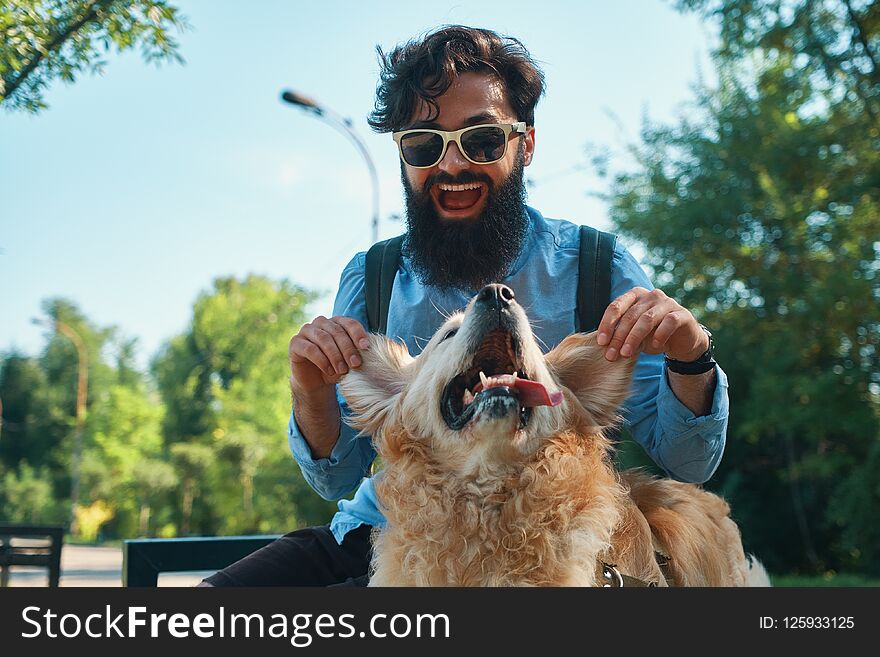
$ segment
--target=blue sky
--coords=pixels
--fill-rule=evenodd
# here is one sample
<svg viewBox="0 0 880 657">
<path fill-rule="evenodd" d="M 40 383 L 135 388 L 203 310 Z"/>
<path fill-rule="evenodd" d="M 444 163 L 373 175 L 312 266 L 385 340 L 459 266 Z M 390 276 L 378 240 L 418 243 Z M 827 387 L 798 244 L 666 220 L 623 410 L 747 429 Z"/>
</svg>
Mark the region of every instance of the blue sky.
<svg viewBox="0 0 880 657">
<path fill-rule="evenodd" d="M 136 53 L 108 56 L 104 75 L 82 77 L 72 85 L 54 83 L 46 98 L 51 107 L 37 116 L 0 112 L 0 353 L 15 349 L 35 355 L 44 344 L 44 330 L 31 324 L 43 299 L 60 295 L 73 300 L 94 323 L 118 326 L 124 335 L 139 338 L 139 361 L 143 366 L 164 341 L 187 328 L 193 301 L 217 276 L 255 273 L 289 280 L 322 293 L 310 313 L 329 313 L 339 273 L 354 252 L 369 247 L 372 194 L 367 168 L 352 144 L 331 126 L 280 101 L 282 89 L 297 89 L 351 120 L 375 160 L 380 182 L 380 239 L 402 232 L 403 225 L 388 218 L 402 209 L 398 157 L 390 136 L 371 133 L 365 119 L 372 107 L 378 68 L 374 46 L 386 49 L 441 24 L 458 23 L 490 28 L 520 38 L 546 71 L 547 91 L 536 112 L 536 154 L 525 175 L 533 181 L 528 202 L 546 215 L 608 229 L 605 205 L 587 192 L 603 190 L 603 182 L 576 166 L 585 164 L 588 143 L 619 153 L 637 139 L 643 117 L 668 123 L 681 114 L 699 76 L 712 74 L 708 56 L 712 30 L 694 16 L 677 14 L 665 0 L 434 3 L 176 0 L 193 27 L 179 38 L 186 65 L 147 66 Z"/>
</svg>

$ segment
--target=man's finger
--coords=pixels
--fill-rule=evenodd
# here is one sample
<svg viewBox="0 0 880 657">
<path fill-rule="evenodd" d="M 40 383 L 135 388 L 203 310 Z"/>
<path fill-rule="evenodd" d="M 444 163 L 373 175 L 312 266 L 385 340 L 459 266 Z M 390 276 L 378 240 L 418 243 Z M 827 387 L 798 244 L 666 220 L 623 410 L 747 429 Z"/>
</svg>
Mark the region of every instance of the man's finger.
<svg viewBox="0 0 880 657">
<path fill-rule="evenodd" d="M 650 302 L 643 298 L 631 306 L 627 312 L 619 319 L 615 327 L 608 343 L 608 348 L 605 355 L 607 360 L 614 362 L 620 354 L 627 357 L 633 352 L 631 347 L 624 352 L 624 349 L 632 331 L 639 319 L 643 314 L 650 311 Z"/>
<path fill-rule="evenodd" d="M 318 346 L 300 335 L 297 335 L 291 340 L 289 348 L 289 356 L 292 364 L 297 363 L 309 362 L 319 369 L 326 375 L 332 377 L 336 375 L 335 369 L 329 360 Z"/>
<path fill-rule="evenodd" d="M 345 327 L 335 318 L 320 322 L 319 328 L 331 336 L 339 353 L 344 360 L 343 367 L 343 371 L 338 372 L 341 374 L 347 373 L 348 366 L 357 367 L 361 365 L 361 360 L 358 349 L 352 339 Z"/>
<path fill-rule="evenodd" d="M 347 373 L 348 369 L 345 359 L 334 338 L 330 331 L 324 329 L 325 323 L 318 325 L 313 325 L 302 332 L 309 341 L 318 346 L 325 356 L 330 362 L 334 369 L 336 374 L 341 375 Z"/>
<path fill-rule="evenodd" d="M 609 304 L 605 311 L 597 329 L 598 333 L 597 338 L 597 343 L 601 346 L 606 346 L 611 340 L 615 332 L 616 326 L 621 318 L 641 296 L 647 292 L 646 288 L 634 287 L 621 295 Z"/>
<path fill-rule="evenodd" d="M 655 329 L 662 321 L 664 314 L 661 308 L 656 307 L 649 307 L 642 312 L 633 325 L 620 349 L 620 354 L 625 357 L 629 357 L 634 353 L 639 350 L 644 341 Z"/>
<path fill-rule="evenodd" d="M 354 319 L 343 316 L 337 316 L 332 318 L 344 327 L 351 339 L 353 343 L 357 345 L 360 349 L 368 349 L 370 346 L 369 335 L 361 323 Z"/>
<path fill-rule="evenodd" d="M 638 304 L 631 309 L 627 314 L 635 317 L 629 335 L 624 338 L 624 343 L 620 350 L 621 355 L 628 357 L 643 347 L 644 343 L 666 316 L 681 307 L 661 290 L 655 288 L 643 296 Z"/>
<path fill-rule="evenodd" d="M 664 347 L 672 336 L 684 323 L 684 311 L 675 311 L 666 315 L 655 331 L 652 342 L 652 347 L 660 352 L 665 351 Z"/>
</svg>

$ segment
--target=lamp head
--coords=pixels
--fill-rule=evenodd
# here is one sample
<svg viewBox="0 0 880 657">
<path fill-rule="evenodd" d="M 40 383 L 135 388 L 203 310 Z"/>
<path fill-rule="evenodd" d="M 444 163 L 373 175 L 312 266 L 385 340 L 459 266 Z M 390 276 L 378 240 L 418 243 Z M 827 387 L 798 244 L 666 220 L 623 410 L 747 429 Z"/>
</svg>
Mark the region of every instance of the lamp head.
<svg viewBox="0 0 880 657">
<path fill-rule="evenodd" d="M 291 90 L 285 90 L 282 94 L 282 99 L 286 102 L 316 111 L 321 111 L 321 109 L 317 102 L 309 97 Z"/>
</svg>

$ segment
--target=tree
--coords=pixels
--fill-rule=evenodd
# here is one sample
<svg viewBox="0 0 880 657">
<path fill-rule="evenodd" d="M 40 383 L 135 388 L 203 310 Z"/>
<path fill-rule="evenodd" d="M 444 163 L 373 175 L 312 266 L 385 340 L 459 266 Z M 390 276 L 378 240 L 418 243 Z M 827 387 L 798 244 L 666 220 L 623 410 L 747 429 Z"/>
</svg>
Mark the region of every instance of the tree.
<svg viewBox="0 0 880 657">
<path fill-rule="evenodd" d="M 776 53 L 791 56 L 791 72 L 808 80 L 817 92 L 830 95 L 833 101 L 845 97 L 865 114 L 874 127 L 880 127 L 880 43 L 880 8 L 874 0 L 677 0 L 678 9 L 697 12 L 718 23 L 720 34 L 719 57 L 727 61 L 742 59 L 756 52 Z"/>
<path fill-rule="evenodd" d="M 874 51 L 880 29 L 875 3 L 855 7 L 851 2 L 691 1 L 679 3 L 720 21 L 721 45 L 714 57 L 720 77 L 718 89 L 700 89 L 696 102 L 696 116 L 672 127 L 645 125 L 641 144 L 633 148 L 637 169 L 616 175 L 609 196 L 612 220 L 621 233 L 644 243 L 656 283 L 714 329 L 720 361 L 730 377 L 731 421 L 725 461 L 709 485 L 730 499 L 746 539 L 772 570 L 816 572 L 845 568 L 880 573 L 880 555 L 866 547 L 876 534 L 863 519 L 877 515 L 876 476 L 862 469 L 880 442 L 880 371 L 877 352 L 880 339 L 880 127 L 875 120 L 878 91 Z M 829 504 L 829 500 L 851 499 L 856 492 L 874 508 Z"/>
<path fill-rule="evenodd" d="M 60 321 L 76 334 L 88 365 L 87 413 L 83 429 L 76 516 L 82 538 L 260 532 L 274 532 L 326 521 L 335 507 L 310 491 L 289 454 L 285 433 L 290 411 L 287 350 L 289 338 L 305 320 L 304 308 L 314 295 L 286 281 L 275 282 L 259 276 L 219 279 L 195 301 L 190 329 L 170 341 L 154 361 L 155 382 L 134 366 L 135 344 L 112 327 L 94 326 L 72 302 L 58 298 L 44 302 L 47 346 L 37 359 L 11 353 L 1 362 L 0 379 L 4 421 L 0 429 L 0 516 L 64 521 L 69 515 L 74 445 L 79 353 L 71 338 L 54 330 Z"/>
<path fill-rule="evenodd" d="M 90 414 L 88 439 L 86 443 L 82 490 L 85 504 L 103 499 L 112 515 L 106 519 L 108 532 L 118 536 L 149 535 L 151 514 L 155 506 L 165 504 L 164 496 L 176 486 L 177 478 L 172 466 L 168 463 L 164 440 L 161 432 L 163 409 L 157 395 L 148 390 L 142 380 L 131 386 L 111 385 L 101 395 Z"/>
<path fill-rule="evenodd" d="M 185 536 L 190 535 L 193 504 L 199 492 L 199 484 L 207 475 L 215 461 L 214 451 L 208 446 L 196 443 L 181 443 L 171 445 L 170 452 L 176 471 L 179 475 L 181 489 L 180 514 L 180 534 Z"/>
<path fill-rule="evenodd" d="M 157 62 L 171 60 L 183 63 L 172 31 L 185 29 L 188 25 L 177 9 L 165 0 L 9 0 L 0 7 L 0 86 L 0 103 L 10 110 L 23 110 L 34 113 L 46 107 L 43 98 L 46 88 L 56 78 L 72 83 L 81 72 L 100 72 L 106 64 L 102 56 L 114 47 L 119 52 L 138 47 L 146 61 Z"/>
<path fill-rule="evenodd" d="M 13 470 L 9 470 L 0 477 L 0 517 L 7 521 L 32 524 L 58 522 L 64 513 L 53 498 L 52 489 L 46 467 L 36 471 L 24 460 Z M 4 471 L 0 467 L 0 475 Z"/>
<path fill-rule="evenodd" d="M 82 501 L 80 484 L 84 445 L 87 441 L 89 409 L 93 400 L 100 399 L 100 393 L 111 383 L 112 371 L 101 359 L 101 352 L 112 343 L 113 328 L 98 328 L 91 325 L 73 303 L 64 299 L 52 299 L 43 303 L 43 309 L 48 320 L 43 322 L 52 332 L 46 348 L 40 359 L 41 365 L 47 376 L 49 403 L 48 433 L 59 437 L 53 469 L 59 478 L 55 485 L 63 481 L 70 482 L 69 498 L 71 505 L 71 533 L 77 533 L 77 521 L 76 508 Z"/>
<path fill-rule="evenodd" d="M 47 458 L 55 446 L 51 435 L 41 427 L 42 421 L 48 414 L 48 405 L 45 393 L 46 377 L 35 360 L 18 353 L 12 353 L 5 356 L 0 374 L 0 398 L 3 404 L 2 419 L 0 426 L 0 463 L 9 467 L 15 467 L 23 461 L 39 467 L 47 463 Z"/>
<path fill-rule="evenodd" d="M 10 353 L 0 367 L 0 393 L 4 401 L 0 448 L 0 516 L 15 518 L 34 513 L 45 521 L 64 522 L 70 518 L 73 467 L 75 452 L 79 352 L 69 335 L 75 334 L 88 366 L 88 391 L 80 454 L 77 518 L 87 523 L 81 535 L 97 536 L 102 527 L 119 535 L 130 535 L 139 530 L 153 505 L 168 506 L 162 497 L 177 480 L 168 485 L 164 440 L 161 432 L 163 409 L 156 393 L 150 390 L 146 377 L 133 366 L 134 342 L 121 336 L 115 328 L 94 326 L 71 301 L 53 298 L 43 303 L 48 331 L 46 347 L 37 359 Z M 54 330 L 61 323 L 72 333 L 65 335 Z"/>
<path fill-rule="evenodd" d="M 194 305 L 192 324 L 185 334 L 171 339 L 152 366 L 167 410 L 165 432 L 181 479 L 179 492 L 182 503 L 179 525 L 183 532 L 213 533 L 274 532 L 302 523 L 325 522 L 333 506 L 321 500 L 304 483 L 288 451 L 284 434 L 290 414 L 289 372 L 287 349 L 289 338 L 305 320 L 304 308 L 314 295 L 289 283 L 252 275 L 240 280 L 231 277 L 215 279 L 211 290 L 199 296 Z"/>
</svg>

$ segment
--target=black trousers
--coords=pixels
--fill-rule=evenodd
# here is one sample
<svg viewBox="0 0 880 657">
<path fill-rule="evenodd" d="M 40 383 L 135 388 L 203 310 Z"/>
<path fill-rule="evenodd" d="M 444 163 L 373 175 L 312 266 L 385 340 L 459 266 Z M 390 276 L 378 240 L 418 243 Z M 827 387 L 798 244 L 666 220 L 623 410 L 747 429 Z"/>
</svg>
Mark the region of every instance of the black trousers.
<svg viewBox="0 0 880 657">
<path fill-rule="evenodd" d="M 367 582 L 371 548 L 370 541 L 371 526 L 363 525 L 345 535 L 342 545 L 338 544 L 328 526 L 317 526 L 291 532 L 205 579 L 209 583 L 215 586 L 319 586 L 365 586 Z"/>
</svg>

